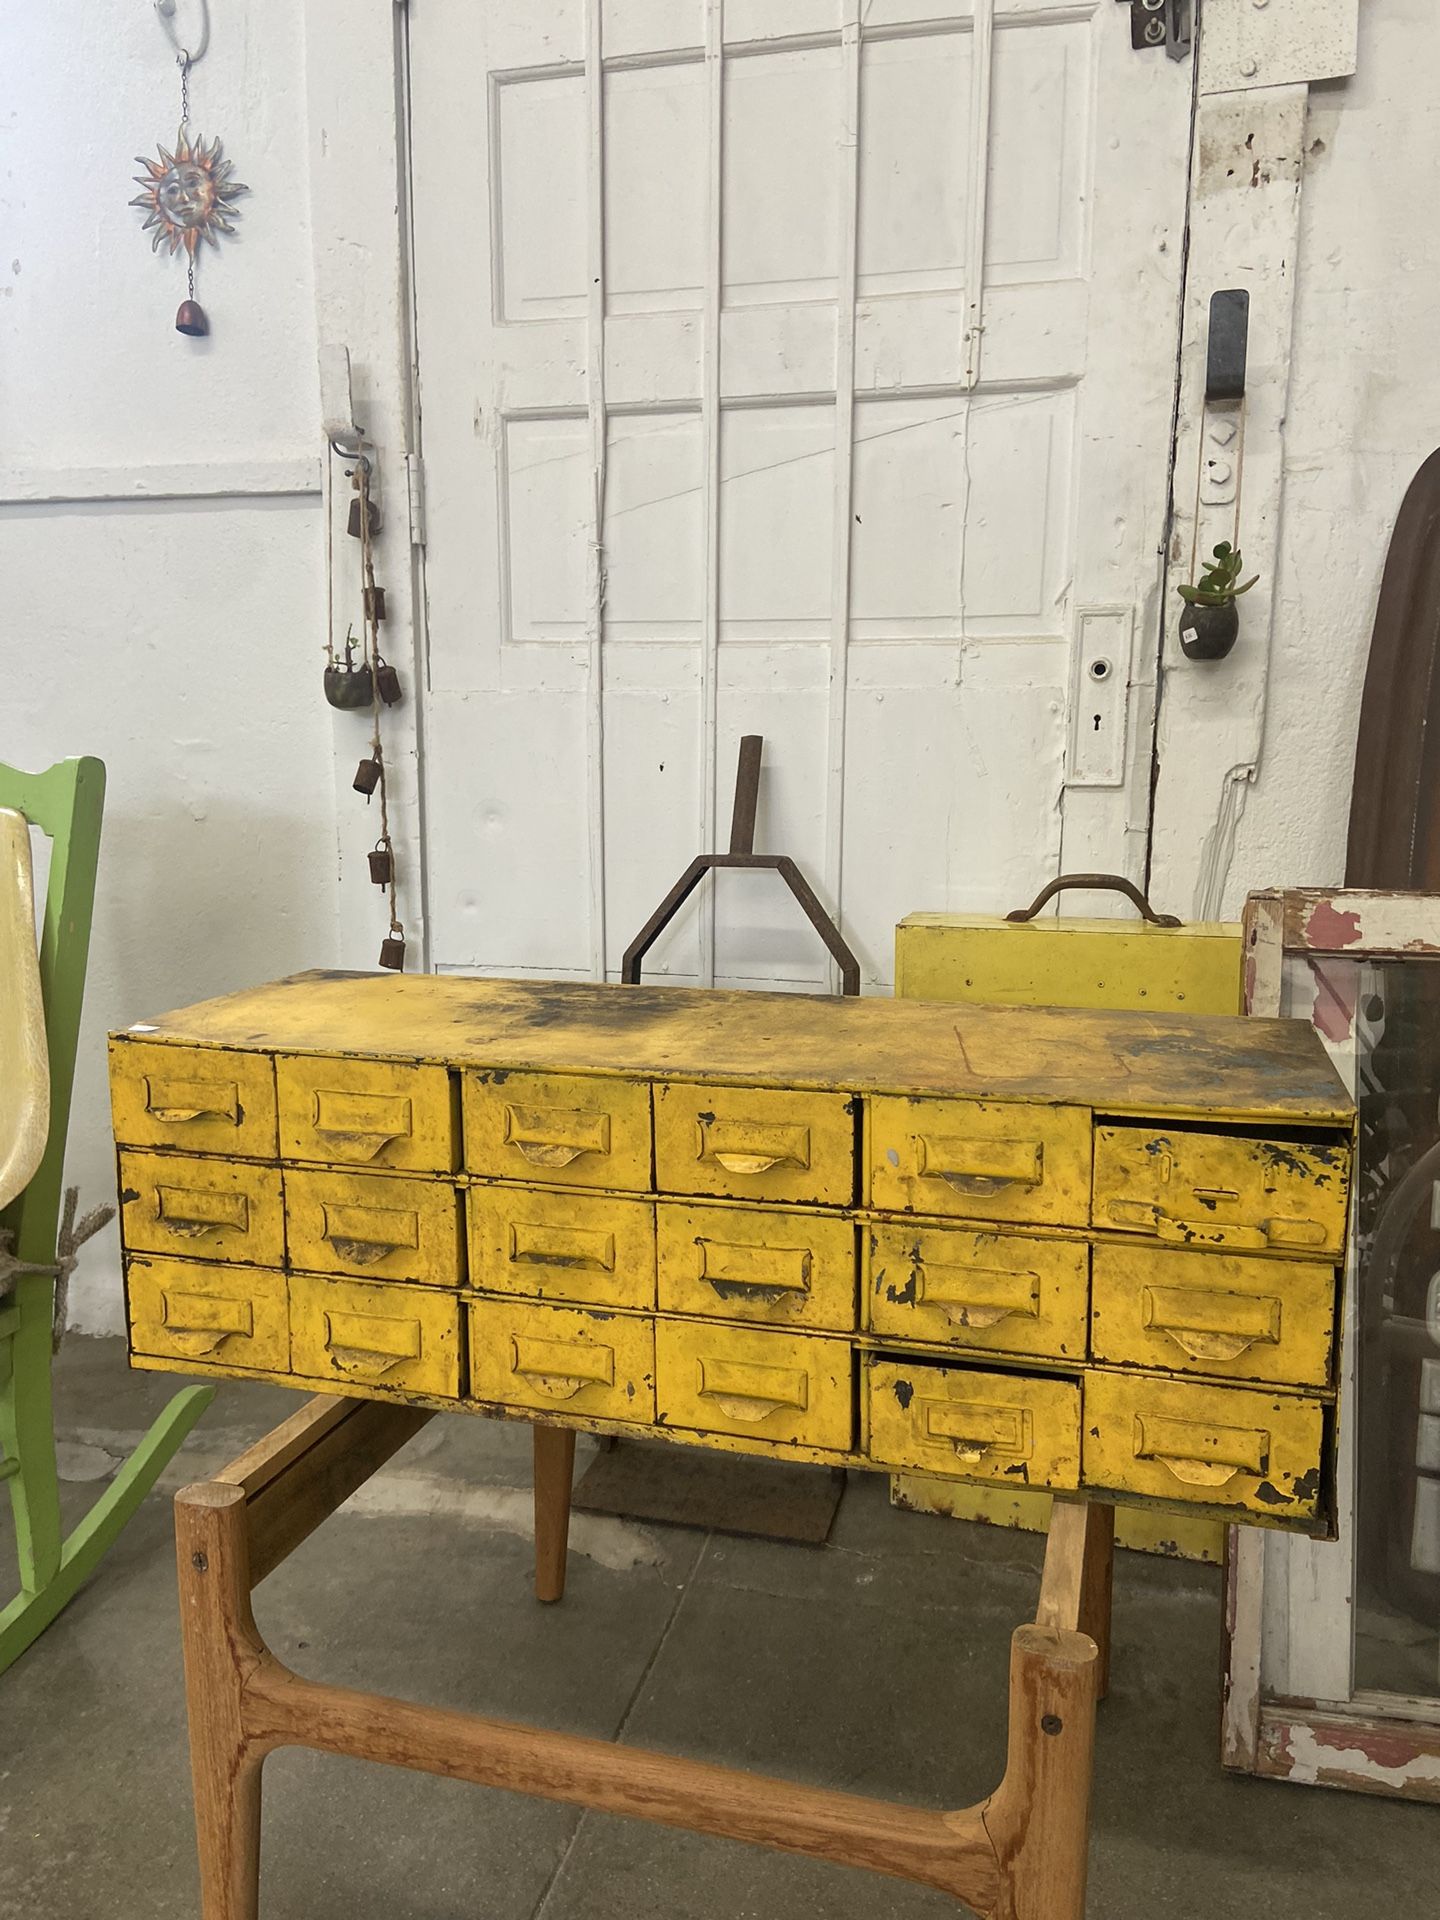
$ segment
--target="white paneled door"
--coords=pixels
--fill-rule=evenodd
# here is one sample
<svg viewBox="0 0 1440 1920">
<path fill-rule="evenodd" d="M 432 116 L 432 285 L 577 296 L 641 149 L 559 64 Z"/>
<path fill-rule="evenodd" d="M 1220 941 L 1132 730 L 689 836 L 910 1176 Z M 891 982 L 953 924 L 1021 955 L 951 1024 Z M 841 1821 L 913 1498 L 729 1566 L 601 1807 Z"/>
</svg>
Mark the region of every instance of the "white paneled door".
<svg viewBox="0 0 1440 1920">
<path fill-rule="evenodd" d="M 757 847 L 797 857 L 861 955 L 867 986 L 889 982 L 894 921 L 912 909 L 1009 909 L 1065 866 L 1142 870 L 1151 766 L 1153 689 L 1186 203 L 1190 65 L 1130 47 L 1129 8 L 1108 0 L 427 0 L 410 8 L 415 276 L 428 540 L 427 854 L 433 959 L 443 969 L 615 976 L 623 949 L 694 852 L 726 842 L 736 746 L 743 732 L 766 737 Z M 657 978 L 814 989 L 829 983 L 824 953 L 773 875 L 729 875 L 650 955 Z"/>
</svg>

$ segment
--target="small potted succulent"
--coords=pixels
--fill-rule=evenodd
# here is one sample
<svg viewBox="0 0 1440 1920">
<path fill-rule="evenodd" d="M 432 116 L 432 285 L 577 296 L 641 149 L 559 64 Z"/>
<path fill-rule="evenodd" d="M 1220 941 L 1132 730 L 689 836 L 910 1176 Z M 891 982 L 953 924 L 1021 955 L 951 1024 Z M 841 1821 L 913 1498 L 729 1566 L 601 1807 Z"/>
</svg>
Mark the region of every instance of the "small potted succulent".
<svg viewBox="0 0 1440 1920">
<path fill-rule="evenodd" d="M 1243 563 L 1241 551 L 1222 541 L 1214 548 L 1212 559 L 1194 584 L 1180 584 L 1177 590 L 1186 604 L 1179 628 L 1181 646 L 1186 656 L 1192 659 L 1217 660 L 1226 657 L 1237 639 L 1239 624 L 1237 598 L 1255 585 L 1259 575 L 1238 583 Z"/>
</svg>

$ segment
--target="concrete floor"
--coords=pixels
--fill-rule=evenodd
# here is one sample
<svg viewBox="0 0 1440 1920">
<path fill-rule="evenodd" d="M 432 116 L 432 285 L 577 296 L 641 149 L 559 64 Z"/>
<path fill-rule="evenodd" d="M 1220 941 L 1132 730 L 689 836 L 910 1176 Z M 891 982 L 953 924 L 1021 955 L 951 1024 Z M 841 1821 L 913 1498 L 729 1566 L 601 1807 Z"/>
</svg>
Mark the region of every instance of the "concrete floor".
<svg viewBox="0 0 1440 1920">
<path fill-rule="evenodd" d="M 1028 1538 L 891 1511 L 881 1478 L 853 1476 L 828 1547 L 789 1547 L 576 1516 L 567 1603 L 545 1610 L 530 1599 L 528 1430 L 459 1417 L 439 1419 L 256 1593 L 257 1619 L 281 1659 L 314 1676 L 524 1718 L 879 1795 L 954 1806 L 983 1797 L 1001 1773 L 1008 1634 L 1034 1607 L 1039 1551 Z M 925 1920 L 958 1910 L 941 1896 L 876 1877 L 405 1773 L 290 1751 L 267 1762 L 262 1908 L 271 1920 L 723 1920 Z M 1440 1810 L 1222 1776 L 1214 1758 L 1220 1611 L 1215 1573 L 1121 1554 L 1117 1579 L 1114 1684 L 1099 1730 L 1090 1920 L 1346 1920 L 1381 1909 L 1388 1920 L 1434 1920 L 1440 1883 Z M 197 1920 L 197 1905 L 168 1501 L 154 1496 L 70 1610 L 0 1682 L 0 1913 L 32 1920 Z M 68 1341 L 56 1379 L 68 1502 L 77 1516 L 177 1381 L 127 1373 L 120 1342 Z M 226 1387 L 166 1483 L 200 1477 L 295 1406 L 282 1389 Z M 0 1595 L 12 1581 L 8 1504 L 0 1502 Z"/>
</svg>

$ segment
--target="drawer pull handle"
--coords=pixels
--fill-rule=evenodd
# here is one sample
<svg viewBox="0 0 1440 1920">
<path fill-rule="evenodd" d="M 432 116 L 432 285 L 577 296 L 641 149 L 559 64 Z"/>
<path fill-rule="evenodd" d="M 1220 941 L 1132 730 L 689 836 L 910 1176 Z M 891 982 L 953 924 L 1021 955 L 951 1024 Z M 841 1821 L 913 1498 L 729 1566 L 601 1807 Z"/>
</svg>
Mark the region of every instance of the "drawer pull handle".
<svg viewBox="0 0 1440 1920">
<path fill-rule="evenodd" d="M 212 1232 L 233 1232 L 243 1234 L 249 1230 L 248 1197 L 242 1193 L 216 1193 L 157 1186 L 156 1191 L 156 1224 L 168 1233 L 178 1238 L 195 1239 Z"/>
<path fill-rule="evenodd" d="M 360 1095 L 340 1090 L 316 1089 L 313 1098 L 313 1132 L 333 1149 L 349 1157 L 372 1160 L 394 1141 L 410 1137 L 413 1129 L 411 1099 L 396 1095 Z"/>
<path fill-rule="evenodd" d="M 804 1370 L 703 1358 L 698 1359 L 698 1394 L 714 1403 L 726 1417 L 747 1424 L 756 1424 L 779 1412 L 805 1412 L 809 1403 L 809 1379 Z"/>
<path fill-rule="evenodd" d="M 616 1266 L 615 1234 L 601 1230 L 554 1228 L 536 1223 L 511 1222 L 508 1229 L 509 1241 L 508 1260 L 511 1265 L 538 1265 L 611 1274 Z"/>
<path fill-rule="evenodd" d="M 238 1125 L 241 1117 L 238 1085 L 216 1085 L 202 1081 L 164 1081 L 146 1078 L 146 1112 L 155 1119 L 167 1124 L 182 1124 L 201 1119 L 217 1119 Z"/>
<path fill-rule="evenodd" d="M 184 1342 L 186 1351 L 198 1357 L 216 1352 L 226 1341 L 234 1337 L 250 1337 L 254 1331 L 253 1303 L 245 1299 L 222 1299 L 204 1295 L 166 1292 L 163 1296 L 162 1327 L 178 1342 Z"/>
<path fill-rule="evenodd" d="M 504 1142 L 515 1147 L 530 1164 L 549 1169 L 562 1169 L 588 1153 L 608 1154 L 610 1150 L 610 1119 L 609 1114 L 550 1108 L 522 1109 L 507 1106 L 505 1110 Z"/>
<path fill-rule="evenodd" d="M 1273 1297 L 1251 1297 L 1212 1290 L 1145 1286 L 1142 1291 L 1142 1323 L 1148 1330 L 1167 1336 L 1192 1358 L 1223 1363 L 1233 1361 L 1255 1344 L 1278 1344 L 1281 1324 L 1281 1301 Z"/>
<path fill-rule="evenodd" d="M 334 1312 L 325 1314 L 326 1350 L 341 1369 L 351 1376 L 376 1379 L 405 1363 L 419 1358 L 422 1351 L 422 1330 L 419 1320 L 393 1320 L 379 1316 Z"/>
<path fill-rule="evenodd" d="M 1030 1141 L 972 1141 L 933 1142 L 924 1136 L 914 1136 L 915 1160 L 919 1177 L 939 1180 L 961 1195 L 984 1198 L 1014 1187 L 1035 1188 L 1043 1182 L 1043 1143 Z"/>
<path fill-rule="evenodd" d="M 1210 1246 L 1252 1251 L 1277 1246 L 1312 1248 L 1325 1247 L 1329 1237 L 1323 1224 L 1309 1219 L 1272 1217 L 1251 1223 L 1222 1222 L 1210 1217 L 1194 1218 L 1172 1215 L 1155 1203 L 1115 1198 L 1106 1201 L 1106 1211 L 1112 1224 L 1152 1232 L 1168 1243 L 1190 1246 Z M 1197 1196 L 1212 1194 L 1237 1198 L 1229 1190 L 1195 1189 Z"/>
<path fill-rule="evenodd" d="M 697 1128 L 697 1158 L 702 1162 L 710 1161 L 729 1173 L 747 1176 L 760 1175 L 784 1164 L 806 1170 L 811 1165 L 810 1128 L 804 1125 L 775 1125 L 741 1120 L 711 1119 L 700 1117 Z"/>
<path fill-rule="evenodd" d="M 1039 1318 L 1039 1276 L 1033 1272 L 975 1267 L 929 1267 L 922 1261 L 915 1268 L 917 1302 L 936 1307 L 954 1326 L 976 1330 L 986 1330 L 1011 1317 Z"/>
<path fill-rule="evenodd" d="M 804 1298 L 809 1292 L 813 1258 L 809 1249 L 737 1245 L 696 1237 L 698 1280 L 708 1284 L 720 1299 L 750 1299 L 773 1305 Z"/>
<path fill-rule="evenodd" d="M 1259 1478 L 1267 1469 L 1270 1436 L 1263 1430 L 1213 1426 L 1161 1416 L 1134 1415 L 1133 1450 L 1136 1460 L 1153 1460 L 1184 1484 L 1212 1489 L 1225 1486 L 1240 1473 Z"/>
<path fill-rule="evenodd" d="M 614 1383 L 614 1351 L 606 1346 L 511 1335 L 511 1373 L 527 1380 L 542 1394 L 558 1401 L 569 1400 L 588 1386 L 612 1387 Z"/>
<path fill-rule="evenodd" d="M 1033 1429 L 1030 1411 L 1026 1408 L 982 1405 L 964 1406 L 942 1401 L 928 1401 L 923 1406 L 925 1436 L 929 1441 L 950 1447 L 959 1459 L 968 1464 L 977 1464 L 991 1451 L 1025 1460 L 1033 1453 Z"/>
<path fill-rule="evenodd" d="M 362 1267 L 375 1265 L 393 1253 L 419 1251 L 419 1215 L 411 1210 L 354 1206 L 340 1203 L 323 1203 L 322 1208 L 322 1238 L 343 1260 Z"/>
</svg>

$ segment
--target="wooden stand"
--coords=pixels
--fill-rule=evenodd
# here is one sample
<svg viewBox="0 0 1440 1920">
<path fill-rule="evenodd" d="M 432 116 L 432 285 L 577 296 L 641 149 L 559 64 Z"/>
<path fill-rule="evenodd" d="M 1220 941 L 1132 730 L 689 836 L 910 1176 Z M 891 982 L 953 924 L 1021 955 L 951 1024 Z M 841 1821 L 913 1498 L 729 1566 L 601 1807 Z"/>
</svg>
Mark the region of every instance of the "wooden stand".
<svg viewBox="0 0 1440 1920">
<path fill-rule="evenodd" d="M 866 1868 L 940 1889 L 988 1920 L 1083 1920 L 1095 1712 L 1107 1669 L 1113 1510 L 1078 1500 L 1055 1503 L 1035 1623 L 1017 1628 L 1011 1642 L 1008 1759 L 998 1790 L 973 1808 L 941 1814 L 578 1736 L 306 1681 L 282 1666 L 260 1638 L 251 1612 L 250 1591 L 433 1416 L 423 1408 L 317 1396 L 214 1480 L 185 1488 L 176 1498 L 178 1564 L 203 1920 L 258 1920 L 261 1762 L 276 1747 L 297 1746 L 394 1765 Z M 536 1426 L 537 1595 L 558 1601 L 563 1590 L 574 1435 Z"/>
</svg>

